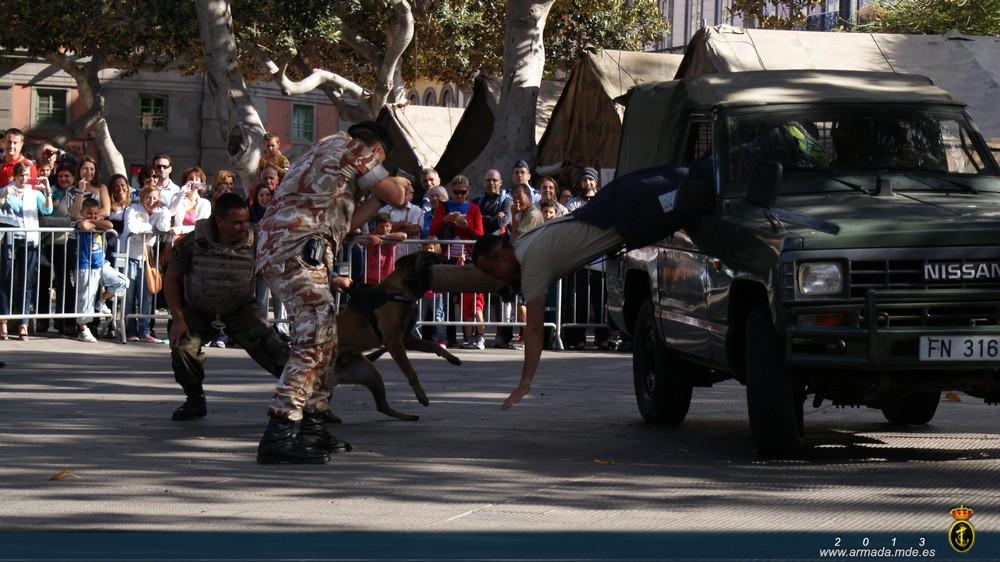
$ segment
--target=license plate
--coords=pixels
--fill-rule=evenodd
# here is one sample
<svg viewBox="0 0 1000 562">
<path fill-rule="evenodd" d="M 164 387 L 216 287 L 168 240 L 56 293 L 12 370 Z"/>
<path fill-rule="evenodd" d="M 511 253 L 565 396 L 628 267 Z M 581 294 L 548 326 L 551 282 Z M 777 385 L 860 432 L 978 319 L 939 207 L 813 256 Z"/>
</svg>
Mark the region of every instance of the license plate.
<svg viewBox="0 0 1000 562">
<path fill-rule="evenodd" d="M 1000 359 L 1000 337 L 994 336 L 921 336 L 920 340 L 919 359 L 923 361 L 987 361 Z"/>
</svg>

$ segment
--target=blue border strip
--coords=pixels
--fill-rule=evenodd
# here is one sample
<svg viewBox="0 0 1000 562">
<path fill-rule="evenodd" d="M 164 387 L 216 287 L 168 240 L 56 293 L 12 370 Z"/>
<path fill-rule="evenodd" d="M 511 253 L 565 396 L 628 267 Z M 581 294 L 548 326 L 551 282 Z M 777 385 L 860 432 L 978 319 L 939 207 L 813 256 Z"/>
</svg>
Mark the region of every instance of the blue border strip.
<svg viewBox="0 0 1000 562">
<path fill-rule="evenodd" d="M 303 560 L 340 562 L 355 561 L 476 561 L 628 561 L 632 562 L 689 560 L 696 561 L 813 560 L 1000 560 L 1000 539 L 978 533 L 972 550 L 962 555 L 947 546 L 947 529 L 931 534 L 708 533 L 375 533 L 164 533 L 152 532 L 0 533 L 0 562 L 101 560 L 112 562 L 157 560 L 164 561 Z"/>
</svg>

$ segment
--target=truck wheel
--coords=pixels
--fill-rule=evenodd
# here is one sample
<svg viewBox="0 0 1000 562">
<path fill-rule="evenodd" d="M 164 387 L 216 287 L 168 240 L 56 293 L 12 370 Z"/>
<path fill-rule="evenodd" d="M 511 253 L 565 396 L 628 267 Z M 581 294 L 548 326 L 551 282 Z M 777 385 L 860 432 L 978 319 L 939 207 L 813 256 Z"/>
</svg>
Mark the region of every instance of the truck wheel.
<svg viewBox="0 0 1000 562">
<path fill-rule="evenodd" d="M 798 453 L 802 444 L 804 391 L 792 381 L 785 364 L 784 347 L 775 333 L 769 309 L 765 304 L 758 304 L 751 311 L 748 317 L 746 327 L 746 379 L 748 412 L 753 446 L 759 455 L 770 458 L 780 458 L 793 456 Z"/>
<path fill-rule="evenodd" d="M 639 310 L 633 335 L 633 381 L 638 408 L 644 420 L 648 423 L 677 425 L 683 421 L 689 409 L 692 392 L 692 374 L 690 365 L 667 350 L 657 334 L 653 320 L 653 309 L 651 300 L 647 298 Z"/>
<path fill-rule="evenodd" d="M 892 424 L 901 425 L 925 425 L 934 417 L 940 401 L 940 391 L 915 391 L 894 399 L 884 405 L 881 409 L 885 418 Z"/>
</svg>

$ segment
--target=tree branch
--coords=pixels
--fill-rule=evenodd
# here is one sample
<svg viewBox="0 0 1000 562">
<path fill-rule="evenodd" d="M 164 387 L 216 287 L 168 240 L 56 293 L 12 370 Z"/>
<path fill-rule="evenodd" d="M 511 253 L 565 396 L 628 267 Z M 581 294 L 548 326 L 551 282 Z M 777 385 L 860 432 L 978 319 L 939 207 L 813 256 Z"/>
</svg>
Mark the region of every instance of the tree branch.
<svg viewBox="0 0 1000 562">
<path fill-rule="evenodd" d="M 76 62 L 64 53 L 60 52 L 55 52 L 51 53 L 47 53 L 44 58 L 64 71 L 77 81 L 78 83 L 86 81 L 86 73 L 77 66 Z"/>
<path fill-rule="evenodd" d="M 383 56 L 379 48 L 349 27 L 343 24 L 342 20 L 336 26 L 341 34 L 341 40 L 354 50 L 366 60 L 374 65 L 380 64 Z"/>
<path fill-rule="evenodd" d="M 373 114 L 377 113 L 386 103 L 395 103 L 401 96 L 401 84 L 395 84 L 396 70 L 403 53 L 408 47 L 414 35 L 414 18 L 409 0 L 393 0 L 393 16 L 386 29 L 386 50 L 380 66 L 375 89 L 370 104 Z"/>
</svg>

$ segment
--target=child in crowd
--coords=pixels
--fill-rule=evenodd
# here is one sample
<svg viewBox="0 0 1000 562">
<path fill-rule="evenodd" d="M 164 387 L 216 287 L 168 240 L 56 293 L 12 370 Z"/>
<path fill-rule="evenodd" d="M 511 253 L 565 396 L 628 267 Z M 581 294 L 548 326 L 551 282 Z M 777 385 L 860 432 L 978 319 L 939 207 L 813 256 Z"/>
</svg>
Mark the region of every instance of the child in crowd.
<svg viewBox="0 0 1000 562">
<path fill-rule="evenodd" d="M 428 290 L 423 296 L 420 308 L 422 321 L 442 322 L 445 320 L 445 295 Z M 440 325 L 428 326 L 420 329 L 420 335 L 426 335 L 425 339 L 431 339 L 444 349 L 447 345 L 447 339 L 445 327 Z M 430 252 L 438 255 L 442 255 L 442 248 L 440 244 L 428 242 L 421 245 L 421 250 Z M 435 236 L 430 236 L 428 240 L 436 240 Z"/>
<path fill-rule="evenodd" d="M 573 193 L 570 189 L 564 188 L 560 192 L 559 197 L 559 201 L 562 205 L 567 206 L 569 202 L 573 197 Z"/>
<path fill-rule="evenodd" d="M 81 212 L 82 218 L 76 225 L 78 246 L 78 257 L 76 313 L 84 315 L 78 319 L 78 336 L 80 340 L 92 343 L 97 341 L 87 325 L 93 319 L 86 315 L 92 312 L 99 312 L 97 296 L 102 280 L 106 263 L 105 254 L 105 232 L 113 228 L 109 220 L 101 218 L 101 204 L 97 199 L 85 198 L 82 202 Z M 123 286 L 108 286 L 108 294 L 124 290 Z M 120 275 L 109 276 L 111 283 L 120 283 Z"/>
<path fill-rule="evenodd" d="M 281 139 L 276 133 L 266 133 L 264 137 L 264 144 L 265 152 L 261 157 L 258 163 L 257 174 L 265 167 L 270 165 L 276 168 L 279 173 L 279 180 L 283 178 L 290 166 L 288 158 L 284 156 L 280 150 Z"/>
<path fill-rule="evenodd" d="M 543 199 L 539 204 L 542 214 L 543 220 L 547 222 L 551 220 L 557 216 L 557 207 L 554 201 L 550 199 Z"/>
<path fill-rule="evenodd" d="M 374 219 L 374 229 L 371 233 L 358 239 L 359 243 L 364 244 L 366 253 L 364 285 L 374 285 L 385 279 L 393 270 L 395 259 L 395 242 L 407 239 L 406 233 L 400 232 L 392 232 L 392 226 L 391 219 L 388 213 L 378 213 Z"/>
</svg>

